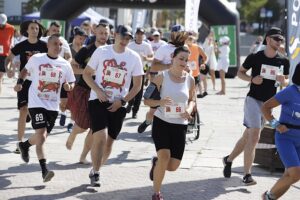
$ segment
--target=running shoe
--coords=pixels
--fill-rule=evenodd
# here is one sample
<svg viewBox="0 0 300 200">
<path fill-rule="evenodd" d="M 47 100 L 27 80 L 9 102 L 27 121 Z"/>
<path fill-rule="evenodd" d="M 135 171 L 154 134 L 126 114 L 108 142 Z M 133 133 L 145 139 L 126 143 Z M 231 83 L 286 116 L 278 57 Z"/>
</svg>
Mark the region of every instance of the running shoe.
<svg viewBox="0 0 300 200">
<path fill-rule="evenodd" d="M 223 166 L 224 164 L 223 172 L 223 176 L 226 178 L 230 178 L 231 176 L 231 170 L 232 162 L 228 162 L 227 160 L 229 156 L 227 156 L 223 158 Z"/>
<path fill-rule="evenodd" d="M 28 163 L 29 161 L 29 148 L 25 148 L 24 145 L 24 143 L 23 142 L 19 142 L 18 145 L 18 149 L 19 147 L 21 157 L 24 162 Z"/>
<path fill-rule="evenodd" d="M 266 192 L 262 194 L 262 200 L 275 200 L 275 199 L 270 197 L 268 193 L 268 191 L 266 191 Z"/>
<path fill-rule="evenodd" d="M 60 121 L 59 122 L 60 126 L 64 126 L 65 124 L 66 119 L 66 115 L 62 114 L 61 113 Z"/>
<path fill-rule="evenodd" d="M 101 186 L 100 181 L 100 174 L 96 173 L 92 174 L 92 173 L 89 174 L 90 182 L 92 187 L 100 187 Z"/>
<path fill-rule="evenodd" d="M 163 200 L 162 194 L 160 192 L 158 193 L 154 193 L 152 196 L 152 200 Z"/>
<path fill-rule="evenodd" d="M 73 125 L 74 124 L 70 123 L 67 125 L 67 129 L 68 133 L 71 133 L 72 131 Z"/>
<path fill-rule="evenodd" d="M 47 169 L 46 174 L 45 172 L 42 176 L 43 178 L 43 182 L 49 182 L 54 176 L 55 175 L 53 171 L 48 171 Z"/>
<path fill-rule="evenodd" d="M 20 149 L 19 151 L 18 143 L 17 146 L 15 150 L 13 152 L 16 154 L 20 154 Z"/>
<path fill-rule="evenodd" d="M 147 125 L 146 120 L 141 124 L 139 125 L 138 129 L 138 133 L 143 133 L 150 124 L 148 124 Z"/>
<path fill-rule="evenodd" d="M 257 184 L 257 182 L 253 179 L 251 174 L 246 174 L 243 178 L 243 182 L 245 186 L 249 186 Z"/>
<path fill-rule="evenodd" d="M 153 181 L 154 170 L 156 163 L 158 159 L 157 157 L 153 157 L 152 160 L 152 165 L 149 175 L 150 180 Z"/>
</svg>

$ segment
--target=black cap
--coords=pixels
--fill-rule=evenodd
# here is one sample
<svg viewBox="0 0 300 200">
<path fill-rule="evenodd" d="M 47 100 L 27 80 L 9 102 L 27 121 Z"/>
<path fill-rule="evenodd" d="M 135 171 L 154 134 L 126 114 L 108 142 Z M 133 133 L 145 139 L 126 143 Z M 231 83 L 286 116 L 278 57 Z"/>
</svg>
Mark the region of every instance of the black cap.
<svg viewBox="0 0 300 200">
<path fill-rule="evenodd" d="M 131 32 L 132 30 L 129 26 L 119 25 L 116 30 L 116 33 L 121 34 L 123 36 L 130 36 L 132 39 L 133 37 Z"/>
<path fill-rule="evenodd" d="M 177 25 L 173 25 L 171 29 L 171 32 L 180 32 L 185 31 L 183 26 L 179 24 Z"/>
<path fill-rule="evenodd" d="M 108 20 L 104 19 L 101 19 L 99 22 L 99 24 L 105 24 L 109 25 L 109 24 Z"/>
<path fill-rule="evenodd" d="M 83 36 L 88 36 L 85 31 L 81 28 L 77 26 L 78 27 L 74 27 L 73 32 L 75 37 L 76 35 Z"/>
<path fill-rule="evenodd" d="M 292 79 L 292 82 L 296 85 L 300 86 L 300 64 L 299 62 L 296 66 Z"/>
<path fill-rule="evenodd" d="M 282 30 L 280 28 L 276 27 L 272 27 L 266 34 L 263 42 L 264 45 L 268 44 L 266 42 L 266 37 L 271 36 L 278 36 L 283 38 L 281 39 L 284 39 Z"/>
<path fill-rule="evenodd" d="M 143 33 L 144 35 L 145 31 L 144 29 L 139 27 L 139 28 L 136 29 L 136 33 Z"/>
</svg>

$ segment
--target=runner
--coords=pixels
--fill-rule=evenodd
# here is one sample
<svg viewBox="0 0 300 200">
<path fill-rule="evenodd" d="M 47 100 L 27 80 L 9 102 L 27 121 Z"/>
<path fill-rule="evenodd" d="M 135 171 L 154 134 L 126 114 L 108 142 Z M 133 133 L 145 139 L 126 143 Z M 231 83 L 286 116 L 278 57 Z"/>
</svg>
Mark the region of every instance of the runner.
<svg viewBox="0 0 300 200">
<path fill-rule="evenodd" d="M 30 20 L 32 21 L 27 21 L 22 23 L 20 28 L 21 34 L 28 38 L 28 39 L 21 42 L 14 46 L 11 50 L 5 62 L 6 70 L 7 68 L 7 73 L 12 75 L 10 77 L 14 76 L 14 69 L 11 69 L 11 64 L 15 56 L 20 55 L 20 71 L 23 69 L 31 56 L 37 53 L 42 53 L 47 52 L 47 44 L 39 39 L 42 35 L 44 28 L 39 22 L 35 20 Z M 19 110 L 18 127 L 18 135 L 17 137 L 19 142 L 23 141 L 24 137 L 25 130 L 26 124 L 26 118 L 28 118 L 27 121 L 31 121 L 29 117 L 27 117 L 28 113 L 28 107 L 27 109 L 28 99 L 28 92 L 31 82 L 29 77 L 27 77 L 22 86 L 22 90 L 18 91 L 17 95 L 18 101 L 17 106 Z M 20 153 L 18 147 L 15 151 L 15 153 Z"/>
<path fill-rule="evenodd" d="M 152 107 L 158 107 L 154 114 L 152 132 L 152 136 L 158 156 L 152 159 L 152 167 L 150 171 L 150 179 L 153 180 L 154 193 L 152 196 L 152 200 L 161 200 L 163 199 L 160 191 L 163 179 L 166 171 L 175 171 L 179 167 L 184 152 L 187 127 L 188 121 L 191 117 L 191 114 L 195 105 L 195 82 L 193 77 L 185 71 L 190 53 L 188 47 L 177 47 L 172 56 L 172 65 L 169 70 L 164 71 L 151 82 L 144 95 L 145 101 L 145 105 Z"/>
<path fill-rule="evenodd" d="M 197 39 L 196 33 L 194 33 L 190 32 L 189 35 L 188 40 L 187 38 L 186 43 L 191 53 L 189 59 L 188 66 L 192 73 L 193 78 L 194 76 L 196 87 L 196 95 L 197 93 L 197 88 L 199 89 L 199 93 L 196 97 L 203 97 L 207 95 L 207 85 L 206 80 L 204 80 L 204 75 L 205 77 L 209 70 L 205 65 L 207 58 L 206 54 L 204 52 L 201 47 L 196 44 L 195 43 Z M 201 81 L 205 82 L 204 85 L 204 92 L 202 93 Z M 198 58 L 200 57 L 201 59 Z M 201 72 L 202 74 L 199 73 Z"/>
<path fill-rule="evenodd" d="M 11 25 L 7 23 L 7 17 L 5 14 L 1 13 L 0 16 L 0 94 L 1 96 L 2 88 L 3 76 L 6 71 L 5 68 L 5 60 L 8 55 L 9 55 L 9 51 L 12 45 L 13 45 L 14 33 L 14 27 Z M 11 74 L 7 74 L 9 78 L 10 77 L 11 79 Z"/>
<path fill-rule="evenodd" d="M 36 133 L 27 140 L 28 141 L 18 143 L 23 161 L 27 163 L 29 162 L 29 149 L 32 145 L 36 145 L 36 152 L 41 168 L 43 181 L 46 182 L 50 181 L 54 177 L 54 172 L 47 169 L 46 158 L 44 152 L 44 146 L 47 136 L 51 131 L 54 126 L 58 113 L 59 108 L 60 92 L 62 85 L 66 91 L 70 91 L 74 86 L 75 77 L 74 77 L 72 69 L 69 63 L 59 56 L 62 44 L 57 33 L 49 37 L 47 46 L 48 48 L 48 53 L 40 53 L 32 56 L 20 73 L 20 76 L 14 89 L 21 92 L 27 73 L 30 73 L 32 82 L 29 91 L 29 98 L 28 106 L 32 121 L 32 126 Z"/>
<path fill-rule="evenodd" d="M 240 153 L 244 152 L 244 174 L 243 181 L 244 185 L 255 185 L 256 183 L 251 174 L 252 165 L 255 155 L 255 148 L 259 140 L 261 130 L 264 125 L 263 117 L 261 111 L 261 107 L 265 101 L 266 101 L 276 94 L 276 90 L 275 83 L 276 81 L 280 82 L 282 86 L 286 86 L 288 84 L 289 64 L 288 59 L 277 53 L 277 51 L 283 39 L 283 34 L 280 28 L 272 27 L 267 33 L 264 40 L 264 44 L 266 44 L 266 49 L 258 52 L 255 54 L 250 54 L 239 69 L 238 73 L 238 77 L 243 80 L 250 82 L 250 90 L 245 100 L 244 109 L 244 125 L 246 128 L 241 138 L 239 139 L 231 153 L 227 156 L 223 158 L 224 167 L 223 172 L 224 177 L 229 178 L 231 177 L 231 170 L 232 162 Z M 281 65 L 284 65 L 283 75 L 276 75 Z M 251 76 L 247 75 L 246 72 L 251 68 Z"/>
<path fill-rule="evenodd" d="M 290 186 L 300 180 L 300 62 L 296 67 L 295 71 L 292 78 L 293 85 L 291 85 L 286 88 L 278 93 L 273 97 L 263 104 L 262 108 L 262 112 L 264 115 L 266 120 L 268 120 L 273 128 L 276 129 L 275 138 L 276 147 L 282 161 L 285 167 L 285 171 L 283 175 L 275 184 L 271 189 L 263 194 L 263 200 L 272 200 L 279 199 L 282 195 L 286 193 Z M 278 122 L 272 114 L 272 109 L 280 105 L 281 105 L 281 112 L 280 117 Z"/>
<path fill-rule="evenodd" d="M 75 86 L 74 90 L 69 94 L 68 99 L 68 104 L 72 114 L 74 118 L 75 123 L 71 133 L 68 138 L 66 144 L 67 149 L 71 150 L 74 142 L 76 138 L 77 134 L 85 132 L 90 126 L 90 121 L 88 109 L 88 101 L 90 94 L 90 88 L 84 80 L 82 76 L 83 71 L 95 50 L 100 46 L 104 46 L 109 37 L 109 29 L 107 24 L 98 24 L 95 30 L 96 39 L 94 43 L 82 48 L 75 56 L 72 62 L 72 66 L 75 74 L 77 74 L 80 76 L 78 81 Z M 86 164 L 90 163 L 86 160 L 86 157 L 91 148 L 92 140 L 92 130 L 90 129 L 85 139 L 84 145 L 79 161 L 80 164 Z"/>
<path fill-rule="evenodd" d="M 141 60 L 139 55 L 135 52 L 127 47 L 128 43 L 133 37 L 131 32 L 131 28 L 121 25 L 116 29 L 115 38 L 115 44 L 97 48 L 84 70 L 83 75 L 85 81 L 92 88 L 89 100 L 89 110 L 93 135 L 93 143 L 91 151 L 93 167 L 89 175 L 92 186 L 100 187 L 100 175 L 99 171 L 101 166 L 106 162 L 111 152 L 113 143 L 120 132 L 126 114 L 126 110 L 123 106 L 135 96 L 140 91 L 142 79 L 142 75 L 144 74 Z M 129 90 L 131 79 L 133 79 L 133 86 L 131 90 Z M 95 74 L 96 76 L 95 81 L 91 78 Z"/>
<path fill-rule="evenodd" d="M 74 35 L 72 42 L 72 43 L 69 44 L 71 50 L 72 56 L 73 59 L 74 57 L 78 51 L 82 48 L 85 40 L 87 36 L 87 35 L 80 27 L 76 27 L 73 29 Z M 71 113 L 70 122 L 68 123 L 67 128 L 68 132 L 71 133 L 74 123 L 74 119 L 72 111 Z M 66 108 L 70 110 L 70 103 L 73 101 L 69 101 L 69 96 L 72 96 L 72 94 L 74 91 L 74 90 L 68 93 L 68 99 L 67 103 Z M 79 74 L 75 74 L 76 82 L 76 84 L 79 80 L 80 76 Z"/>
<path fill-rule="evenodd" d="M 184 27 L 180 25 L 174 25 L 171 30 L 171 35 L 170 42 L 166 45 L 161 46 L 156 52 L 150 69 L 150 73 L 153 77 L 160 72 L 169 69 L 171 66 L 172 55 L 177 46 L 178 47 L 183 46 L 188 36 L 188 33 L 184 31 Z M 152 122 L 154 114 L 156 108 L 152 107 L 146 114 L 146 119 L 143 123 L 139 125 L 138 129 L 138 133 L 143 133 L 146 129 Z"/>
<path fill-rule="evenodd" d="M 133 50 L 139 54 L 142 60 L 142 65 L 143 63 L 144 69 L 147 62 L 153 61 L 153 53 L 152 48 L 150 44 L 144 41 L 145 37 L 145 30 L 142 28 L 137 28 L 135 35 L 135 40 L 129 43 L 128 48 L 132 49 Z M 142 85 L 141 89 L 137 95 L 130 101 L 129 101 L 127 106 L 125 111 L 129 114 L 132 109 L 132 118 L 135 119 L 137 118 L 137 113 L 139 109 L 142 99 L 143 93 L 143 89 L 145 76 L 143 76 Z M 133 84 L 131 81 L 131 88 Z"/>
</svg>

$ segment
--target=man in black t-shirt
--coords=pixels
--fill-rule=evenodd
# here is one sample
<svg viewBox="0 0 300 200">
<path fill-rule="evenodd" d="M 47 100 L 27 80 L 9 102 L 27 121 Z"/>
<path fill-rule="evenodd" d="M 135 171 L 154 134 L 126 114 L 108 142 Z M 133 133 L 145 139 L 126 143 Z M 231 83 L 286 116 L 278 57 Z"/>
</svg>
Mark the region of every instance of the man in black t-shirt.
<svg viewBox="0 0 300 200">
<path fill-rule="evenodd" d="M 39 39 L 42 35 L 44 29 L 42 25 L 38 22 L 34 20 L 30 21 L 26 21 L 21 24 L 21 33 L 26 37 L 28 37 L 28 39 L 24 41 L 19 43 L 11 49 L 9 54 L 5 61 L 5 66 L 7 70 L 10 77 L 14 76 L 10 66 L 15 56 L 20 55 L 20 72 L 24 68 L 28 61 L 31 56 L 38 53 L 42 53 L 47 52 L 47 44 Z M 26 125 L 26 120 L 28 121 L 31 118 L 27 119 L 28 111 L 27 107 L 28 101 L 28 91 L 31 83 L 30 78 L 30 74 L 27 79 L 24 81 L 23 85 L 22 90 L 17 92 L 18 103 L 17 104 L 19 110 L 18 129 L 18 141 L 21 142 L 24 138 L 25 129 Z M 20 153 L 18 147 L 15 151 L 15 153 Z"/>
<path fill-rule="evenodd" d="M 264 125 L 264 121 L 261 109 L 262 104 L 274 95 L 275 95 L 277 88 L 275 87 L 279 84 L 285 86 L 288 84 L 289 60 L 277 52 L 284 39 L 281 29 L 273 27 L 266 34 L 263 44 L 266 45 L 266 49 L 258 52 L 254 54 L 250 54 L 238 71 L 238 77 L 243 80 L 250 82 L 250 89 L 245 100 L 244 109 L 244 125 L 246 128 L 242 137 L 238 141 L 230 155 L 223 158 L 224 168 L 223 173 L 224 177 L 229 178 L 231 175 L 231 169 L 232 161 L 242 152 L 244 152 L 244 172 L 243 183 L 246 185 L 253 185 L 257 182 L 252 178 L 251 173 L 252 164 L 255 156 L 255 148 L 259 140 L 261 130 Z M 246 72 L 251 68 L 251 76 L 247 75 Z"/>
<path fill-rule="evenodd" d="M 77 134 L 85 132 L 90 127 L 90 123 L 88 109 L 88 101 L 90 93 L 90 88 L 84 80 L 82 76 L 82 73 L 92 55 L 96 49 L 100 46 L 106 45 L 106 42 L 109 36 L 109 29 L 108 24 L 103 24 L 101 23 L 96 26 L 95 31 L 96 40 L 91 44 L 87 46 L 80 49 L 72 61 L 72 67 L 75 75 L 80 75 L 78 81 L 75 86 L 74 90 L 68 94 L 68 99 L 67 106 L 70 110 L 75 123 L 71 133 L 68 138 L 66 144 L 67 149 L 71 150 L 72 146 Z M 86 163 L 86 157 L 90 149 L 91 144 L 92 140 L 92 134 L 91 129 L 86 137 L 84 147 L 81 155 L 79 161 L 81 163 Z"/>
</svg>

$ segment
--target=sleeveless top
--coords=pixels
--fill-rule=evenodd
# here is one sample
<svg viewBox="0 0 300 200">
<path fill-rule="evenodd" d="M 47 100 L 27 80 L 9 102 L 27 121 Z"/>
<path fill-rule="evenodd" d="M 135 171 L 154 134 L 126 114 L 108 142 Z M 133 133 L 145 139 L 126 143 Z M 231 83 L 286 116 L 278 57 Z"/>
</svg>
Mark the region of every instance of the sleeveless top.
<svg viewBox="0 0 300 200">
<path fill-rule="evenodd" d="M 163 107 L 158 107 L 154 114 L 157 117 L 164 121 L 169 122 L 167 123 L 180 124 L 186 125 L 188 124 L 188 120 L 178 116 L 180 112 L 184 112 L 188 105 L 189 93 L 193 79 L 192 75 L 187 74 L 185 81 L 181 83 L 177 83 L 173 81 L 170 79 L 169 70 L 167 70 L 162 72 L 163 78 L 163 80 L 161 86 L 160 93 L 161 99 L 165 98 L 166 97 L 170 97 L 173 101 L 174 105 Z"/>
</svg>

